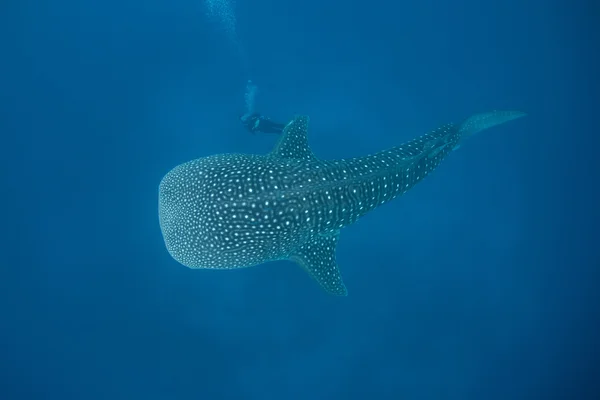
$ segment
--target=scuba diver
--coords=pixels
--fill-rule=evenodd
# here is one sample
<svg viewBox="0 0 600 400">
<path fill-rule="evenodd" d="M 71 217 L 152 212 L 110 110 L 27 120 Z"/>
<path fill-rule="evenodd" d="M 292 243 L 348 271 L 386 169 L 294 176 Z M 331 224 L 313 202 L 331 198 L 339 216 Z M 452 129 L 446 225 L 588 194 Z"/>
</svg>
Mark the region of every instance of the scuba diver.
<svg viewBox="0 0 600 400">
<path fill-rule="evenodd" d="M 240 120 L 245 127 L 252 133 L 260 132 L 265 133 L 275 133 L 277 134 L 282 133 L 286 125 L 272 121 L 272 120 L 258 113 L 253 113 L 251 114 L 246 114 L 240 117 Z"/>
</svg>

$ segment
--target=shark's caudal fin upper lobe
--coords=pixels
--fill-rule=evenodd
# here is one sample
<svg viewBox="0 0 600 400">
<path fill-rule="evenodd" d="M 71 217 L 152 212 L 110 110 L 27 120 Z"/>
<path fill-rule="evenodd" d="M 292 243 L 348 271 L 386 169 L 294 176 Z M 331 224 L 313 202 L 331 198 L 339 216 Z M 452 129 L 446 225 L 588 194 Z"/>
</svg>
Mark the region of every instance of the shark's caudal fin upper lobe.
<svg viewBox="0 0 600 400">
<path fill-rule="evenodd" d="M 468 118 L 462 122 L 459 128 L 463 139 L 467 138 L 482 131 L 504 123 L 519 118 L 524 117 L 526 113 L 519 111 L 508 111 L 497 110 L 489 112 L 476 114 Z"/>
</svg>

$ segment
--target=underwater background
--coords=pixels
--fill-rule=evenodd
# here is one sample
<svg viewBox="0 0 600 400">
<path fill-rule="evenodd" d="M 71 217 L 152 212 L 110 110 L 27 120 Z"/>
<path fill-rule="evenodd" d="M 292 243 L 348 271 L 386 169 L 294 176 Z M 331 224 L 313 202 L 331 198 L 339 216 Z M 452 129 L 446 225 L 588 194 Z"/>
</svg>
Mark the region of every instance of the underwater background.
<svg viewBox="0 0 600 400">
<path fill-rule="evenodd" d="M 5 0 L 0 5 L 0 167 L 2 226 L 0 241 L 0 400 L 25 399 L 474 399 L 589 399 L 600 397 L 598 267 L 600 263 L 598 84 L 598 4 L 591 1 L 392 1 L 140 0 Z M 238 118 L 250 108 L 285 123 L 296 114 L 310 115 L 309 141 L 316 156 L 329 159 L 364 155 L 398 145 L 449 122 L 494 109 L 523 109 L 529 116 L 472 138 L 415 189 L 343 230 L 336 255 L 350 296 L 341 299 L 327 294 L 294 262 L 278 262 L 238 271 L 191 270 L 175 262 L 165 249 L 157 217 L 158 183 L 176 164 L 225 151 L 264 154 L 273 149 L 277 136 L 247 133 Z"/>
</svg>

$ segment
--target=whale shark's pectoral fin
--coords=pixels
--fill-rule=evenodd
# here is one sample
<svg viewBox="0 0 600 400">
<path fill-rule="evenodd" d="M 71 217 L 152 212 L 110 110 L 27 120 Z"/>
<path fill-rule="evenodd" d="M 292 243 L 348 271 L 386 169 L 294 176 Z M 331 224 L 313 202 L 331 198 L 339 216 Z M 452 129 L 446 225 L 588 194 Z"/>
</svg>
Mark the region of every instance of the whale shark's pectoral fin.
<svg viewBox="0 0 600 400">
<path fill-rule="evenodd" d="M 281 158 L 304 159 L 310 161 L 316 160 L 316 158 L 312 152 L 308 144 L 307 133 L 308 130 L 309 116 L 297 116 L 287 124 L 278 143 L 273 151 L 271 155 L 275 157 Z"/>
<path fill-rule="evenodd" d="M 310 239 L 295 252 L 289 259 L 296 262 L 306 269 L 309 274 L 319 283 L 324 290 L 333 295 L 343 296 L 347 296 L 347 290 L 340 273 L 337 265 L 335 253 L 339 232 L 328 235 L 318 235 Z"/>
</svg>

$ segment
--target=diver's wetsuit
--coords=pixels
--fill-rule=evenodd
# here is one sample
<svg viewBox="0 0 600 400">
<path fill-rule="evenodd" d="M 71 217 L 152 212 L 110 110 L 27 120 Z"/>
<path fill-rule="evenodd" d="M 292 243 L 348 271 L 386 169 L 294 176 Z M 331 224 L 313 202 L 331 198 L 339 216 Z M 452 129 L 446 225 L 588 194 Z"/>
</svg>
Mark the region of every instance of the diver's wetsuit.
<svg viewBox="0 0 600 400">
<path fill-rule="evenodd" d="M 267 133 L 275 133 L 277 134 L 282 133 L 284 128 L 285 128 L 285 124 L 282 124 L 274 122 L 268 118 L 257 113 L 252 113 L 254 114 L 241 116 L 240 119 L 246 128 L 252 133 L 260 132 Z"/>
</svg>

